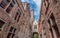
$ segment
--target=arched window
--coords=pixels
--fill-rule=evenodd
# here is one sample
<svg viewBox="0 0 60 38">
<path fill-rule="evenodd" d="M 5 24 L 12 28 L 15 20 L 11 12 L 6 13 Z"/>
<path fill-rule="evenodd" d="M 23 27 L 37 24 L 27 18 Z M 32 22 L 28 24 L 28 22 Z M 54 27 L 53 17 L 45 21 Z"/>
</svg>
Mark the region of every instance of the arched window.
<svg viewBox="0 0 60 38">
<path fill-rule="evenodd" d="M 11 35 L 12 37 L 11 38 L 15 37 L 16 28 L 12 27 L 11 27 L 7 36 L 7 38 L 10 38 L 10 37 Z"/>
</svg>

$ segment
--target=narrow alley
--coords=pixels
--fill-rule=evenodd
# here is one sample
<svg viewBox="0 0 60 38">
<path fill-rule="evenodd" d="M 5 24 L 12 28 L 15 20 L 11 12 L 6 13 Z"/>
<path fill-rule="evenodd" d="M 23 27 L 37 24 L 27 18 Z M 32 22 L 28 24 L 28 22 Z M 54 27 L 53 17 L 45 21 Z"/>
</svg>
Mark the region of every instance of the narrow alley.
<svg viewBox="0 0 60 38">
<path fill-rule="evenodd" d="M 60 38 L 60 16 L 59 18 L 60 14 L 60 0 L 0 0 L 0 38 Z"/>
</svg>

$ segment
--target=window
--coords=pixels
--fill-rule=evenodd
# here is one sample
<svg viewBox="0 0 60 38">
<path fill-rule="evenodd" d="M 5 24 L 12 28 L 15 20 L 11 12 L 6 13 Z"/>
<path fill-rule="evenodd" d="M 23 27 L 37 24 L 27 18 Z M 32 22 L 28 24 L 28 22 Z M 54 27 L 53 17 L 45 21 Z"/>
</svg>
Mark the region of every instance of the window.
<svg viewBox="0 0 60 38">
<path fill-rule="evenodd" d="M 9 38 L 11 36 L 11 32 L 10 34 L 9 32 L 7 38 Z"/>
<path fill-rule="evenodd" d="M 53 32 L 51 28 L 48 30 L 50 30 L 52 37 L 53 38 L 54 38 Z"/>
<path fill-rule="evenodd" d="M 48 5 L 48 1 L 46 0 L 44 0 L 44 4 L 46 8 Z"/>
<path fill-rule="evenodd" d="M 15 21 L 18 15 L 18 12 L 17 12 L 15 17 Z"/>
<path fill-rule="evenodd" d="M 48 21 L 49 25 L 51 25 L 49 18 Z"/>
<path fill-rule="evenodd" d="M 9 31 L 12 32 L 14 32 L 15 34 L 16 28 L 12 27 L 11 27 Z"/>
<path fill-rule="evenodd" d="M 46 7 L 46 2 L 44 4 Z"/>
<path fill-rule="evenodd" d="M 11 38 L 15 37 L 15 33 L 16 29 L 17 28 L 11 27 L 7 36 L 7 38 L 10 38 L 10 37 L 11 35 L 12 37 Z"/>
<path fill-rule="evenodd" d="M 18 9 L 18 11 L 15 17 L 15 20 L 17 20 L 18 23 L 21 15 L 21 13 L 20 10 Z M 17 17 L 18 17 L 18 18 Z M 17 18 L 17 19 L 16 18 Z"/>
<path fill-rule="evenodd" d="M 53 14 L 53 12 L 50 17 L 52 21 L 52 23 L 55 23 L 55 18 Z"/>
<path fill-rule="evenodd" d="M 53 25 L 52 27 L 53 27 L 55 31 L 57 36 L 59 36 L 59 31 L 56 23 L 55 18 L 53 14 L 53 12 L 50 17 L 52 21 Z"/>
<path fill-rule="evenodd" d="M 17 21 L 18 23 L 20 16 L 19 14 Z"/>
<path fill-rule="evenodd" d="M 10 6 L 13 7 L 14 6 L 11 2 Z"/>
<path fill-rule="evenodd" d="M 8 2 L 10 2 L 10 0 L 2 0 L 7 3 Z"/>
<path fill-rule="evenodd" d="M 1 29 L 5 22 L 4 23 L 1 19 L 0 22 L 0 32 L 1 30 Z"/>
<path fill-rule="evenodd" d="M 0 4 L 1 7 L 4 8 L 5 8 L 5 3 L 2 1 Z"/>
<path fill-rule="evenodd" d="M 5 9 L 5 8 L 10 1 L 11 0 L 3 0 L 0 4 L 1 7 Z"/>
<path fill-rule="evenodd" d="M 15 2 L 16 1 L 12 0 L 12 3 L 15 4 Z"/>
<path fill-rule="evenodd" d="M 21 13 L 19 9 L 18 10 L 20 16 L 21 14 Z"/>
<path fill-rule="evenodd" d="M 49 7 L 49 3 L 48 6 L 47 6 L 45 14 L 47 14 L 48 9 Z"/>
<path fill-rule="evenodd" d="M 59 31 L 56 23 L 53 27 L 55 31 L 57 36 L 59 36 Z"/>
<path fill-rule="evenodd" d="M 45 1 L 45 0 L 44 1 L 44 6 L 45 4 L 46 10 L 45 14 L 47 14 L 48 8 L 49 8 L 49 4 L 50 4 L 48 0 Z"/>
<path fill-rule="evenodd" d="M 37 29 L 37 25 L 34 25 L 34 29 Z"/>
<path fill-rule="evenodd" d="M 11 26 L 10 32 L 12 32 L 14 28 L 12 27 Z"/>
<path fill-rule="evenodd" d="M 15 27 L 13 32 L 15 33 L 16 30 Z"/>
<path fill-rule="evenodd" d="M 19 15 L 17 21 L 18 22 L 21 15 L 21 13 L 19 9 L 18 10 Z"/>
<path fill-rule="evenodd" d="M 9 7 L 7 8 L 6 12 L 9 13 L 12 9 L 14 5 L 11 3 Z"/>
<path fill-rule="evenodd" d="M 13 7 L 15 3 L 15 2 L 16 1 L 12 0 L 11 4 L 12 6 Z"/>
<path fill-rule="evenodd" d="M 12 34 L 12 38 L 13 38 L 15 34 Z"/>
</svg>

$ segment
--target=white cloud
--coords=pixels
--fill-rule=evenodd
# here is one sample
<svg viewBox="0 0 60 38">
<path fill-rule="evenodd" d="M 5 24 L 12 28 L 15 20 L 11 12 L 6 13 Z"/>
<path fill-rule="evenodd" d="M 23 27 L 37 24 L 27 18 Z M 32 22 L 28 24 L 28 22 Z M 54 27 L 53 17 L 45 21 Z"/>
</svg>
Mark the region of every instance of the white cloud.
<svg viewBox="0 0 60 38">
<path fill-rule="evenodd" d="M 39 19 L 40 13 L 41 4 L 41 0 L 33 0 L 37 5 L 38 6 L 37 9 L 39 11 L 35 11 L 35 13 L 34 14 L 37 20 Z"/>
<path fill-rule="evenodd" d="M 25 0 L 20 0 L 23 2 L 25 2 Z"/>
<path fill-rule="evenodd" d="M 36 6 L 40 7 L 41 3 L 41 0 L 32 0 L 38 5 Z"/>
</svg>

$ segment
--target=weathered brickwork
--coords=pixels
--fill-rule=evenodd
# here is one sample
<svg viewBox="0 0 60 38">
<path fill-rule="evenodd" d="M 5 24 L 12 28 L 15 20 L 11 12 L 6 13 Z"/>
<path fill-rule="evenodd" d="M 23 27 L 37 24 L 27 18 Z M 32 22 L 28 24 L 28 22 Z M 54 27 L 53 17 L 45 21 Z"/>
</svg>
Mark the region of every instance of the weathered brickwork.
<svg viewBox="0 0 60 38">
<path fill-rule="evenodd" d="M 32 36 L 32 31 L 31 27 L 32 27 L 33 20 L 30 20 L 34 18 L 31 18 L 30 8 L 29 3 L 27 3 L 23 5 L 23 3 L 19 0 L 1 0 L 0 3 L 0 38 L 23 38 L 21 37 L 26 38 L 31 38 Z M 26 4 L 26 11 L 24 8 Z M 23 35 L 24 35 L 24 36 L 23 37 Z"/>
<path fill-rule="evenodd" d="M 31 33 L 32 30 L 31 29 L 33 21 L 31 18 L 30 8 L 28 3 L 24 2 L 22 3 L 24 8 L 24 12 L 21 18 L 19 19 L 21 19 L 20 22 L 21 22 L 20 25 L 21 25 L 20 28 L 20 32 L 25 35 L 22 36 L 25 38 L 31 38 L 32 36 L 32 31 Z M 24 18 L 23 19 L 23 17 L 24 17 Z M 30 23 L 30 21 L 31 21 L 31 22 Z"/>
<path fill-rule="evenodd" d="M 40 21 L 39 21 L 39 26 L 41 26 L 41 27 L 39 27 L 39 30 L 40 30 L 40 28 L 43 30 L 41 32 L 38 32 L 42 34 L 42 38 L 60 38 L 60 17 L 59 16 L 60 16 L 60 11 L 59 11 L 60 10 L 60 5 L 59 4 L 60 4 L 60 0 L 42 0 L 42 4 L 41 4 L 42 6 L 41 6 Z M 42 20 L 42 19 L 44 19 Z M 40 23 L 42 23 L 40 24 Z M 41 22 L 42 21 L 42 22 Z M 42 24 L 42 25 L 41 25 Z M 42 28 L 41 27 L 42 27 Z M 41 32 L 42 32 L 42 33 Z"/>
</svg>

